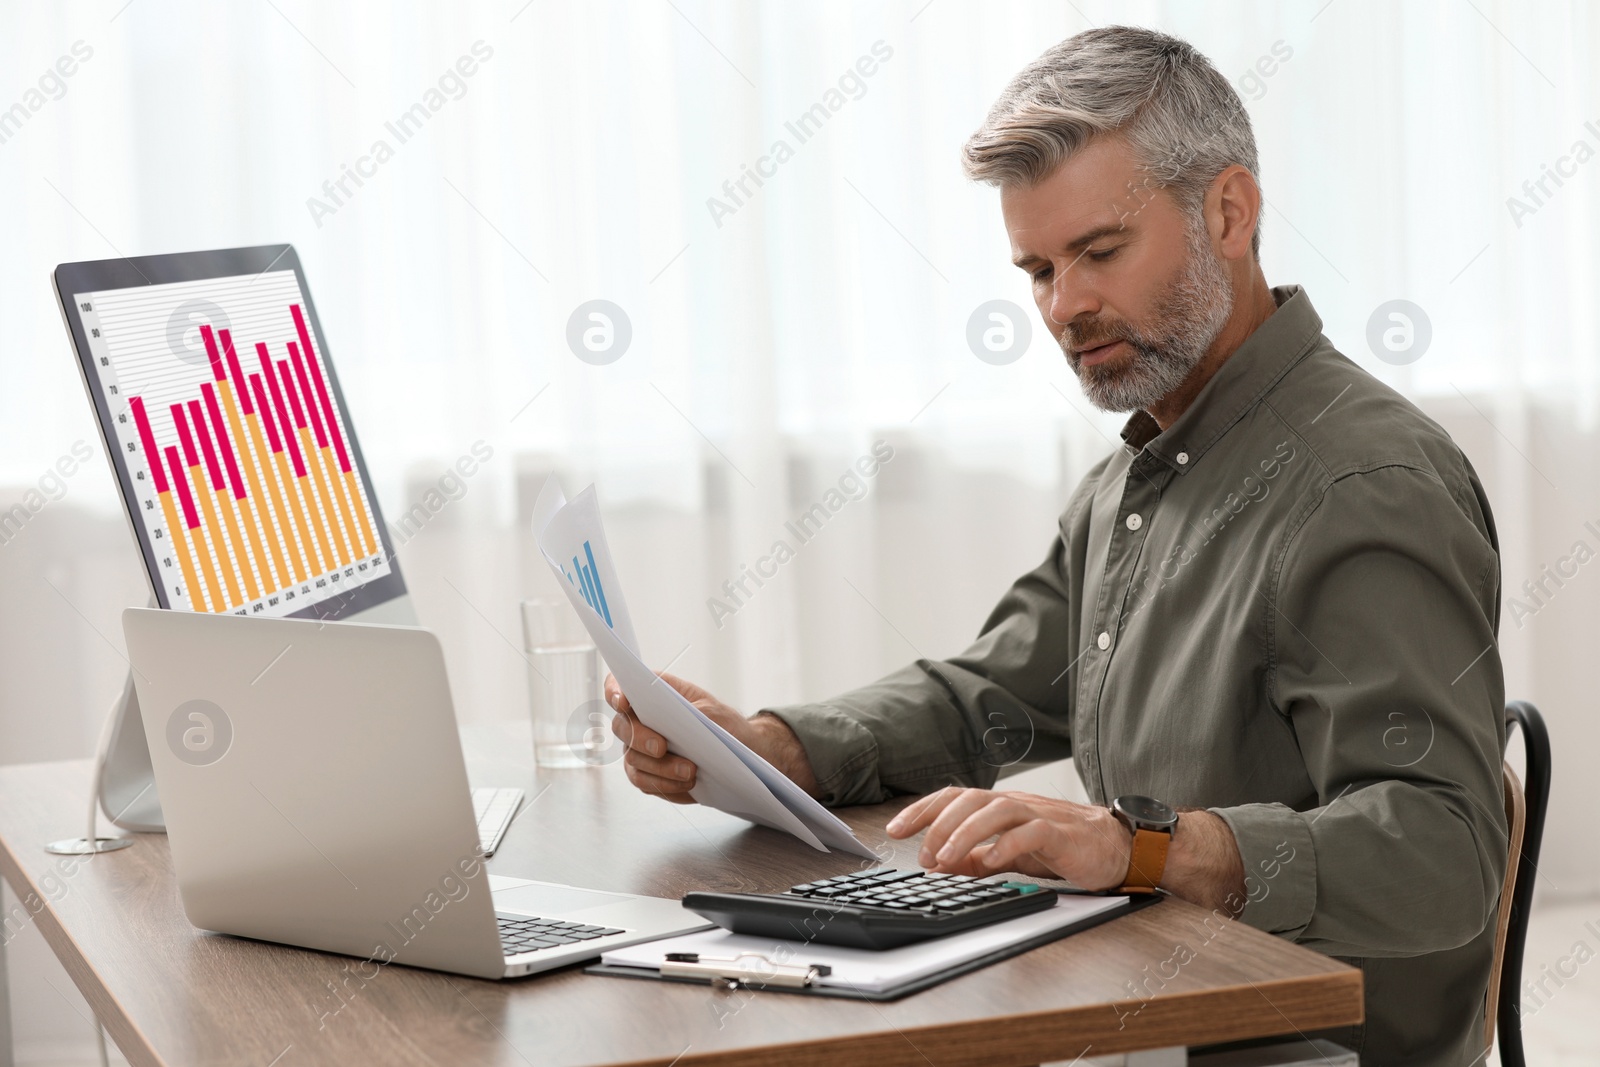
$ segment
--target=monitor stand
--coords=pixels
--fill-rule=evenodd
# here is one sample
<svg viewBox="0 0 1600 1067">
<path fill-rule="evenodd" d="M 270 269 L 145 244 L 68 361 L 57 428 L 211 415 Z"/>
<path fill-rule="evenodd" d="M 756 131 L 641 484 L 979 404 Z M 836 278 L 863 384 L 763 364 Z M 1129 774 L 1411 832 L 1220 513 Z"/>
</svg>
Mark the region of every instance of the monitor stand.
<svg viewBox="0 0 1600 1067">
<path fill-rule="evenodd" d="M 123 688 L 102 727 L 97 744 L 93 766 L 86 835 L 80 838 L 55 841 L 44 846 L 47 852 L 60 855 L 89 855 L 126 848 L 134 842 L 130 837 L 100 837 L 97 833 L 98 816 L 101 810 L 123 829 L 164 831 L 160 808 L 155 796 L 152 767 L 139 716 L 137 698 L 130 671 Z M 116 754 L 115 765 L 110 755 L 114 750 Z"/>
<path fill-rule="evenodd" d="M 165 824 L 154 782 L 152 764 L 140 713 L 137 694 L 130 671 L 113 712 L 113 720 L 103 759 L 99 764 L 96 785 L 100 808 L 114 825 L 126 830 L 146 832 L 165 832 Z"/>
</svg>

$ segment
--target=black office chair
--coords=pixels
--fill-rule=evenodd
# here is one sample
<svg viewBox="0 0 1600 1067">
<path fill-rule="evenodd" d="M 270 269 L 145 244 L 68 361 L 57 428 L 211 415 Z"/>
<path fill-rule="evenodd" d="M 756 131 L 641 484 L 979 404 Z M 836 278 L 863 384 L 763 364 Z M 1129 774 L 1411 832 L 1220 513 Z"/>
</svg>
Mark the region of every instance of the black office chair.
<svg viewBox="0 0 1600 1067">
<path fill-rule="evenodd" d="M 1541 714 L 1531 703 L 1514 700 L 1506 705 L 1506 725 L 1520 725 L 1526 757 L 1526 785 L 1520 784 L 1508 765 L 1504 768 L 1505 798 L 1512 849 L 1501 904 L 1495 970 L 1490 989 L 1490 1016 L 1486 1023 L 1486 1045 L 1494 1042 L 1497 1021 L 1501 1067 L 1526 1067 L 1521 1031 L 1520 1002 L 1522 964 L 1550 786 L 1551 754 L 1548 732 Z M 1504 891 L 1510 890 L 1509 905 Z"/>
</svg>

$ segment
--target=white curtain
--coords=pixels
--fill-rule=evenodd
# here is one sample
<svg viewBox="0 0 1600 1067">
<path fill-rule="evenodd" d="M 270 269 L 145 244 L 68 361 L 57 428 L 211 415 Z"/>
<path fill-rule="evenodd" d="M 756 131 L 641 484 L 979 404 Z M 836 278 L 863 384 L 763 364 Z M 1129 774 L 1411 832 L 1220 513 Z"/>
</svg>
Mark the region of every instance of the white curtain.
<svg viewBox="0 0 1600 1067">
<path fill-rule="evenodd" d="M 424 620 L 444 637 L 461 718 L 476 722 L 526 714 L 516 601 L 549 590 L 523 527 L 539 484 L 554 471 L 572 492 L 594 480 L 647 656 L 745 706 L 829 695 L 920 655 L 946 656 L 966 644 L 1007 582 L 1042 558 L 1065 498 L 1123 421 L 1089 408 L 1010 263 L 995 192 L 963 180 L 957 151 L 1013 72 L 1060 38 L 1108 20 L 1153 25 L 1193 40 L 1242 91 L 1257 131 L 1267 203 L 1263 264 L 1271 283 L 1304 283 L 1339 348 L 1442 421 L 1488 484 L 1502 534 L 1507 610 L 1501 629 L 1510 693 L 1542 704 L 1559 739 L 1552 837 L 1577 842 L 1581 755 L 1596 750 L 1588 673 L 1600 604 L 1600 562 L 1588 563 L 1512 616 L 1512 598 L 1584 543 L 1600 551 L 1597 469 L 1600 351 L 1596 320 L 1600 30 L 1593 6 L 1458 0 L 1435 3 L 958 3 L 815 4 L 668 2 L 345 5 L 286 0 L 238 5 L 111 0 L 0 9 L 1 201 L 9 207 L 0 266 L 0 507 L 19 501 L 79 439 L 96 451 L 0 550 L 0 760 L 81 757 L 124 671 L 118 610 L 144 599 L 142 580 L 46 277 L 62 261 L 288 241 L 297 246 L 383 509 L 394 522 L 481 441 L 493 454 L 399 553 Z M 1030 309 L 1032 342 L 1018 361 L 993 366 L 968 347 L 968 318 L 993 299 Z M 1432 340 L 1419 360 L 1394 366 L 1368 347 L 1368 319 L 1393 298 L 1424 309 Z M 566 341 L 574 309 L 601 298 L 624 309 L 630 346 L 607 366 L 579 360 Z M 894 456 L 803 545 L 785 531 L 882 440 Z M 1600 889 L 1593 849 L 1548 847 L 1544 892 Z M 783 539 L 796 555 L 736 602 L 723 590 Z"/>
</svg>

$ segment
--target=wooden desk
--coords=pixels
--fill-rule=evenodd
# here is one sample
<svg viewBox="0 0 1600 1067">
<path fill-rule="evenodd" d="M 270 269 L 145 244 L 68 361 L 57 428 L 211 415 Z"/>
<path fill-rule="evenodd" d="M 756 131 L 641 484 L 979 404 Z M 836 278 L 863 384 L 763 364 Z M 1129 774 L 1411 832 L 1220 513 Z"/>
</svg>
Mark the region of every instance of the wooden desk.
<svg viewBox="0 0 1600 1067">
<path fill-rule="evenodd" d="M 81 862 L 64 874 L 42 843 L 81 833 L 90 764 L 82 761 L 0 767 L 0 869 L 20 900 L 37 902 L 37 925 L 131 1064 L 223 1063 L 283 1067 L 316 1063 L 454 1064 L 869 1065 L 910 1067 L 1021 1064 L 1282 1034 L 1358 1022 L 1363 1010 L 1360 972 L 1239 924 L 1173 900 L 901 1000 L 882 1004 L 589 976 L 576 968 L 500 983 L 389 966 L 363 984 L 345 958 L 197 932 L 182 914 L 165 836 L 140 835 L 136 846 Z M 526 727 L 469 733 L 469 767 L 474 784 L 522 786 L 538 799 L 515 823 L 490 867 L 492 872 L 673 897 L 694 889 L 771 890 L 858 867 L 854 858 L 816 852 L 791 838 L 709 810 L 680 807 L 637 794 L 617 766 L 534 775 Z M 897 803 L 840 812 L 865 839 L 877 841 Z M 915 844 L 897 843 L 896 864 L 915 867 Z M 344 1001 L 332 991 L 348 979 Z M 1027 788 L 1026 774 L 1007 784 Z"/>
</svg>

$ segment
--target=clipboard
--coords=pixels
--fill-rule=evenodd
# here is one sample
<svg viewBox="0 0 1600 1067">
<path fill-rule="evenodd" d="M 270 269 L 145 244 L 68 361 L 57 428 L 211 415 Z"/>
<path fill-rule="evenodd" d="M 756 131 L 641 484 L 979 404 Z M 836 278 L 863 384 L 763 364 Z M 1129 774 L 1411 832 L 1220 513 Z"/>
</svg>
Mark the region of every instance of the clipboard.
<svg viewBox="0 0 1600 1067">
<path fill-rule="evenodd" d="M 1062 897 L 1125 897 L 1128 906 L 1095 913 L 957 961 L 942 969 L 879 989 L 868 989 L 846 984 L 819 984 L 829 979 L 841 980 L 838 968 L 808 958 L 804 942 L 777 943 L 797 946 L 790 958 L 775 960 L 767 953 L 744 951 L 715 955 L 677 952 L 665 953 L 659 967 L 600 963 L 583 968 L 585 974 L 708 985 L 727 990 L 743 989 L 883 1002 L 896 1000 L 1158 903 L 1166 894 L 1125 894 L 1054 890 Z M 965 933 L 992 932 L 1007 925 L 1002 923 Z M 884 951 L 870 955 L 886 958 Z M 648 949 L 648 944 L 632 949 Z M 871 950 L 845 950 L 866 953 Z"/>
</svg>

